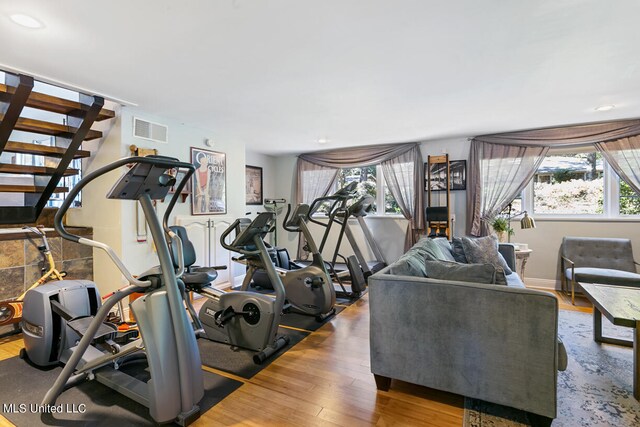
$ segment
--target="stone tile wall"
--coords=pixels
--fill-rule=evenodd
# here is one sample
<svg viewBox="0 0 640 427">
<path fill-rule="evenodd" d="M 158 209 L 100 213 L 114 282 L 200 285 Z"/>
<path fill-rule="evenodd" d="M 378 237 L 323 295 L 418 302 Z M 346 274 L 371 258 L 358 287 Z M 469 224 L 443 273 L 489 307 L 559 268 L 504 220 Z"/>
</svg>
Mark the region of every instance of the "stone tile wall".
<svg viewBox="0 0 640 427">
<path fill-rule="evenodd" d="M 0 241 L 0 301 L 17 298 L 37 280 L 43 274 L 42 269 L 47 268 L 43 254 L 38 250 L 38 246 L 42 244 L 42 239 L 26 238 Z M 67 271 L 66 279 L 80 279 L 93 280 L 93 259 L 92 248 L 65 240 L 60 237 L 49 237 L 48 242 L 58 271 Z"/>
</svg>

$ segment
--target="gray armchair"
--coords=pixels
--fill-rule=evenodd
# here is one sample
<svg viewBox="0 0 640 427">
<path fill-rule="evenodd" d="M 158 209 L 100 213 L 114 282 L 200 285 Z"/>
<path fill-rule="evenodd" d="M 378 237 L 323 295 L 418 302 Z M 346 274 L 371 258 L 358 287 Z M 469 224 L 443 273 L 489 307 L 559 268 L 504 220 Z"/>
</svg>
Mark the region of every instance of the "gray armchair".
<svg viewBox="0 0 640 427">
<path fill-rule="evenodd" d="M 571 302 L 575 304 L 575 287 L 577 282 L 599 283 L 613 285 L 640 287 L 640 275 L 636 271 L 636 263 L 633 256 L 631 243 L 630 239 L 610 238 L 564 237 L 561 249 L 561 282 L 562 290 L 566 293 L 571 292 Z"/>
</svg>

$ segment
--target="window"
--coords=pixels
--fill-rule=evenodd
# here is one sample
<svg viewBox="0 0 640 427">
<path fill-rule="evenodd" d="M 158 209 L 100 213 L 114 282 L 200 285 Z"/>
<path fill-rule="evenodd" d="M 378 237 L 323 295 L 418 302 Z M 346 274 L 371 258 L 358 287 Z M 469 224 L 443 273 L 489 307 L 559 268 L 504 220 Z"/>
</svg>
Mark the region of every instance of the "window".
<svg viewBox="0 0 640 427">
<path fill-rule="evenodd" d="M 604 195 L 603 161 L 600 154 L 596 152 L 560 154 L 547 156 L 533 178 L 533 185 L 534 203 L 533 210 L 534 214 L 570 214 L 579 215 L 584 214 L 591 215 L 603 213 Z"/>
<path fill-rule="evenodd" d="M 627 183 L 620 179 L 619 182 L 619 215 L 640 215 L 640 197 L 635 192 Z"/>
<path fill-rule="evenodd" d="M 539 217 L 608 218 L 630 218 L 640 215 L 640 197 L 623 181 L 617 176 L 598 151 L 570 151 L 564 150 L 551 150 L 533 177 L 532 181 L 512 203 L 515 211 L 526 210 Z"/>
<path fill-rule="evenodd" d="M 357 182 L 357 191 L 358 197 L 369 195 L 374 198 L 374 202 L 372 206 L 371 215 L 401 215 L 400 209 L 395 199 L 391 194 L 385 183 L 381 166 L 372 165 L 360 168 L 346 168 L 339 171 L 337 179 L 336 190 L 352 182 Z M 380 212 L 379 206 L 384 206 L 384 212 Z"/>
</svg>

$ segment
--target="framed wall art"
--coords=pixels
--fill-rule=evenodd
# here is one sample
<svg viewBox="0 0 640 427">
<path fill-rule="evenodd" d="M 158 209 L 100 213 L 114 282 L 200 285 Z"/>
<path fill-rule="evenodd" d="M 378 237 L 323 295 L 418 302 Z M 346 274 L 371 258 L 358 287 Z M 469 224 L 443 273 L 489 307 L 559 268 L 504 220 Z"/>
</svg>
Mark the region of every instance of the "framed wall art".
<svg viewBox="0 0 640 427">
<path fill-rule="evenodd" d="M 431 163 L 430 168 L 428 163 L 424 163 L 425 173 L 425 191 L 428 190 L 428 173 L 431 177 L 431 191 L 444 191 L 446 186 L 446 163 Z M 466 160 L 455 160 L 449 161 L 450 183 L 450 191 L 462 190 L 466 190 Z"/>
<path fill-rule="evenodd" d="M 192 184 L 192 215 L 226 214 L 226 157 L 225 153 L 211 151 L 193 147 L 191 149 L 191 161 L 196 168 L 196 170 L 191 180 Z"/>
<path fill-rule="evenodd" d="M 245 168 L 246 190 L 246 205 L 263 205 L 263 171 L 261 167 L 251 166 L 247 165 Z"/>
</svg>

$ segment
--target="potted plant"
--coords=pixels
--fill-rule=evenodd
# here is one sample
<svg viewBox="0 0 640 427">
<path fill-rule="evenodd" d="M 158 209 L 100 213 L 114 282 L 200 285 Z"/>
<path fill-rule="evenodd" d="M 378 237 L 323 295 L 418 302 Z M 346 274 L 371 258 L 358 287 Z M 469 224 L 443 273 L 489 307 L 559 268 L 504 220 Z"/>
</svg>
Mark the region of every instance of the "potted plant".
<svg viewBox="0 0 640 427">
<path fill-rule="evenodd" d="M 515 234 L 513 228 L 509 227 L 507 219 L 501 216 L 497 216 L 491 221 L 491 226 L 498 237 L 500 242 L 505 242 L 505 236 L 511 236 Z"/>
</svg>

